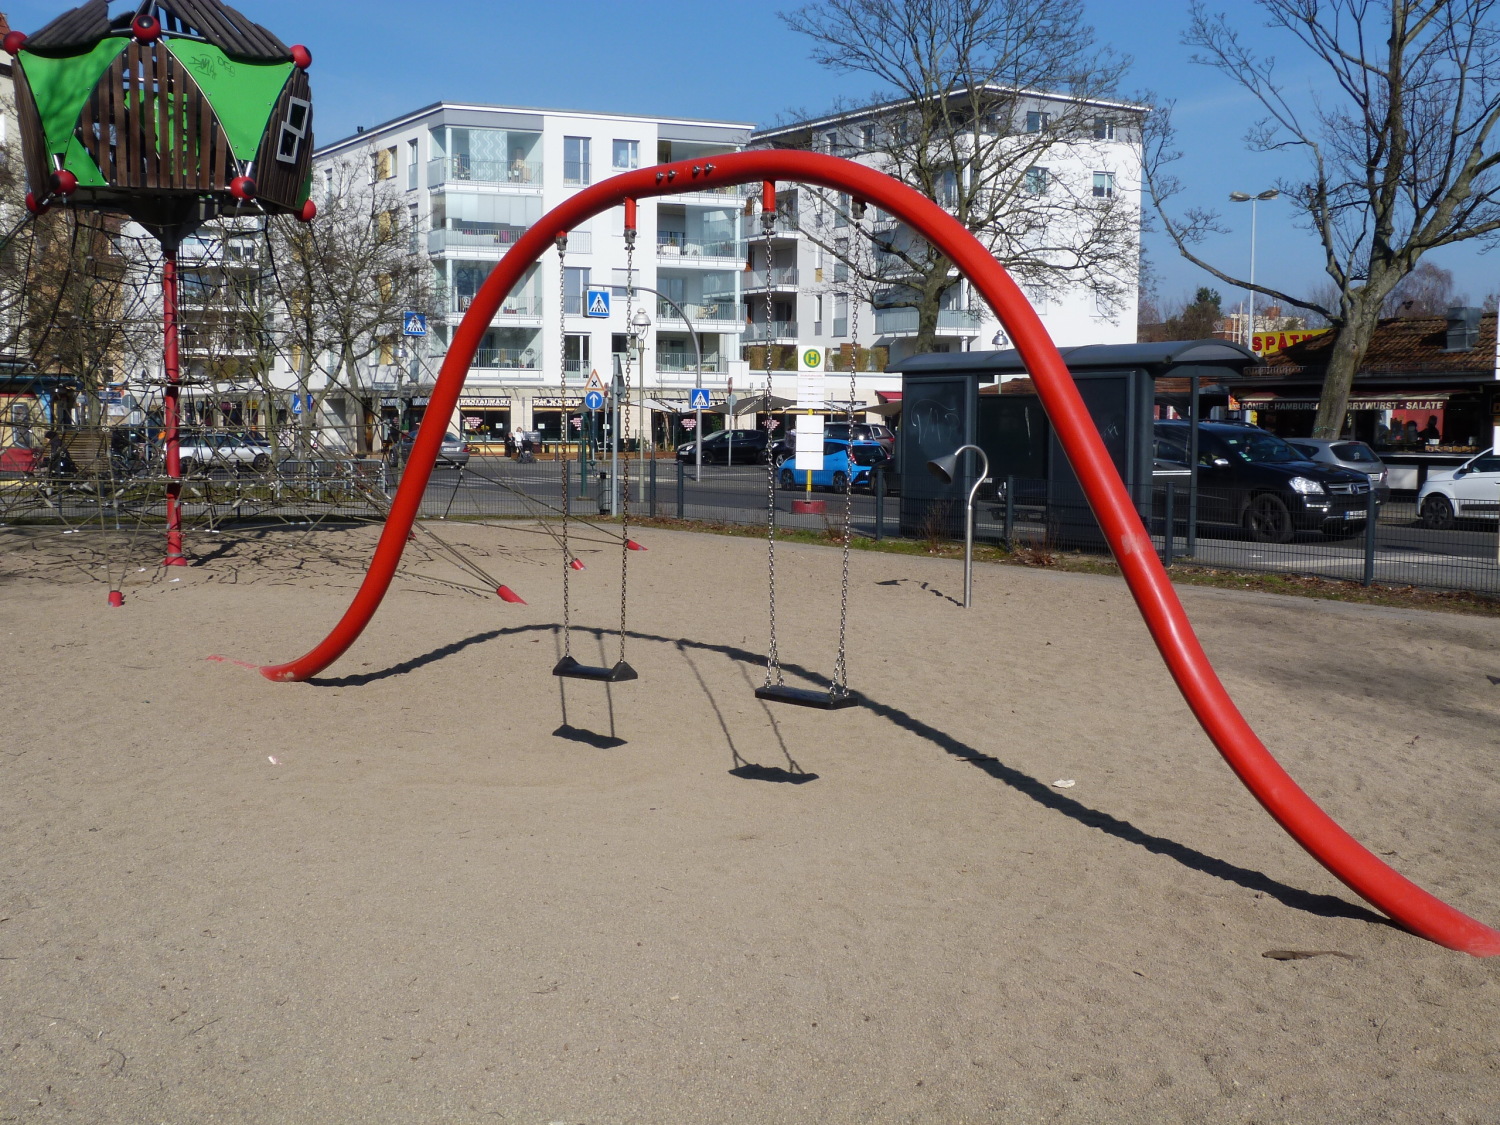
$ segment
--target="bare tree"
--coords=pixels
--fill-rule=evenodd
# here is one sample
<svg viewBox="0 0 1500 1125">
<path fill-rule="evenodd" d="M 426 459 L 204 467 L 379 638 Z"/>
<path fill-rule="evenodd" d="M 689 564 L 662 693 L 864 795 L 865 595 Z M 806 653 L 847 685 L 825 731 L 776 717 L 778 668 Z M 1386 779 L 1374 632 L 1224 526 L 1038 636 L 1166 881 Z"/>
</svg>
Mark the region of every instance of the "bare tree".
<svg viewBox="0 0 1500 1125">
<path fill-rule="evenodd" d="M 279 339 L 296 364 L 299 394 L 308 395 L 317 370 L 325 380 L 312 409 L 302 412 L 304 448 L 310 445 L 316 411 L 330 393 L 342 393 L 359 403 L 364 416 L 345 437 L 351 447 L 362 453 L 370 450 L 374 416 L 367 371 L 372 355 L 389 362 L 400 341 L 403 311 L 430 312 L 436 298 L 432 267 L 414 245 L 415 233 L 393 181 L 372 178 L 373 159 L 355 159 L 329 167 L 317 218 L 308 225 L 283 216 L 271 220 L 272 247 L 284 316 L 280 323 Z"/>
<path fill-rule="evenodd" d="M 1018 280 L 1035 288 L 1085 285 L 1108 307 L 1118 307 L 1136 285 L 1139 216 L 1136 201 L 1116 192 L 1112 174 L 1096 181 L 1101 141 L 1138 136 L 1138 109 L 1112 100 L 1127 60 L 1096 46 L 1080 0 L 822 0 L 780 15 L 787 26 L 813 40 L 813 60 L 839 73 L 868 76 L 878 88 L 865 107 L 835 112 L 832 125 L 779 135 L 775 144 L 826 145 L 829 130 L 835 134 L 834 152 L 864 155 L 870 162 L 940 204 L 981 240 Z M 868 250 L 849 237 L 849 201 L 820 194 L 819 205 L 801 214 L 800 228 L 846 267 L 848 292 L 884 308 L 917 309 L 916 351 L 931 351 L 944 302 L 957 279 L 950 259 L 905 228 L 875 215 Z"/>
<path fill-rule="evenodd" d="M 1422 261 L 1408 274 L 1399 281 L 1385 300 L 1382 310 L 1383 317 L 1410 317 L 1443 315 L 1449 307 L 1463 303 L 1463 299 L 1455 294 L 1453 273 L 1428 261 Z"/>
<path fill-rule="evenodd" d="M 1429 250 L 1466 241 L 1492 242 L 1500 228 L 1500 152 L 1493 133 L 1500 118 L 1500 29 L 1495 18 L 1497 0 L 1256 0 L 1269 28 L 1298 45 L 1322 76 L 1309 91 L 1283 79 L 1272 56 L 1261 54 L 1267 35 L 1245 39 L 1222 17 L 1195 3 L 1184 41 L 1198 50 L 1193 60 L 1218 70 L 1245 88 L 1266 113 L 1246 137 L 1253 151 L 1301 153 L 1307 164 L 1303 176 L 1277 182 L 1319 242 L 1332 291 L 1326 296 L 1310 289 L 1297 296 L 1260 283 L 1254 290 L 1309 310 L 1340 331 L 1328 365 L 1314 427 L 1316 437 L 1338 437 L 1344 425 L 1349 391 L 1387 300 Z M 1204 234 L 1220 229 L 1215 213 L 1196 209 L 1174 216 L 1169 204 L 1182 186 L 1167 170 L 1176 155 L 1168 108 L 1153 114 L 1146 155 L 1146 185 L 1180 253 L 1228 284 L 1252 289 L 1246 282 L 1206 262 L 1192 249 Z"/>
</svg>

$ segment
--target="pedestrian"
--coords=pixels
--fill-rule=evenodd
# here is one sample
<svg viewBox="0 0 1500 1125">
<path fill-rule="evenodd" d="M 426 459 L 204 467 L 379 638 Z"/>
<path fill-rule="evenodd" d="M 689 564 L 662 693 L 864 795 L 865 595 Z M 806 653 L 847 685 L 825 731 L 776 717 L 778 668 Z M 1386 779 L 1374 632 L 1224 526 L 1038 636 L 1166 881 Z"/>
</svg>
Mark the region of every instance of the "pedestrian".
<svg viewBox="0 0 1500 1125">
<path fill-rule="evenodd" d="M 1429 416 L 1426 426 L 1419 432 L 1418 436 L 1422 441 L 1430 443 L 1437 443 L 1441 440 L 1437 416 Z"/>
</svg>

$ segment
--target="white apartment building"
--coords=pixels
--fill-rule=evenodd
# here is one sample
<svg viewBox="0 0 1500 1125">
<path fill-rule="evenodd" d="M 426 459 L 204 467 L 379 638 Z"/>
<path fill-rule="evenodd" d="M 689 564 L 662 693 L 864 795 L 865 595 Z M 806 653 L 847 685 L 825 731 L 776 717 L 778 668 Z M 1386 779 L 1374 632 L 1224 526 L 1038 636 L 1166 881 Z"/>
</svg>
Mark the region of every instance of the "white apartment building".
<svg viewBox="0 0 1500 1125">
<path fill-rule="evenodd" d="M 409 423 L 419 418 L 448 342 L 479 287 L 500 259 L 528 228 L 578 189 L 629 169 L 735 151 L 749 142 L 751 124 L 441 102 L 323 147 L 314 155 L 315 178 L 340 161 L 364 163 L 373 178 L 394 180 L 418 236 L 413 250 L 430 258 L 442 304 L 429 312 L 428 336 L 404 338 L 404 350 L 374 355 L 362 383 L 377 392 L 381 416 Z M 549 251 L 511 295 L 488 328 L 450 426 L 477 441 L 498 441 L 513 430 L 540 431 L 545 441 L 556 440 L 580 412 L 584 383 L 593 370 L 607 383 L 628 336 L 624 295 L 617 288 L 608 319 L 585 316 L 584 292 L 591 287 L 624 286 L 627 266 L 622 209 L 617 208 L 570 233 L 562 277 L 556 252 Z M 735 374 L 745 377 L 740 352 L 744 250 L 740 237 L 740 195 L 733 189 L 641 201 L 634 263 L 636 284 L 670 298 L 689 318 L 703 348 L 704 384 L 722 401 Z M 689 325 L 668 302 L 643 291 L 640 298 L 653 322 L 646 339 L 645 395 L 668 405 L 684 404 L 697 380 Z M 330 396 L 333 412 L 344 417 L 353 406 Z"/>
<path fill-rule="evenodd" d="M 911 307 L 876 307 L 877 302 L 853 298 L 846 252 L 855 239 L 848 197 L 831 198 L 827 191 L 790 187 L 778 192 L 778 218 L 771 239 L 769 261 L 758 218 L 745 220 L 751 266 L 746 285 L 746 342 L 821 348 L 832 357 L 852 345 L 873 350 L 875 367 L 910 356 L 918 330 L 918 310 Z M 1057 346 L 1134 342 L 1137 300 L 1133 269 L 1139 259 L 1141 186 L 1140 107 L 1116 102 L 1080 103 L 1041 94 L 1016 97 L 1013 122 L 985 122 L 987 136 L 1041 133 L 1063 118 L 1087 131 L 1051 143 L 1027 136 L 1023 189 L 1028 193 L 1068 192 L 1075 216 L 1086 216 L 1091 199 L 1119 204 L 1132 217 L 1123 230 L 1122 258 L 1133 265 L 1113 299 L 1101 299 L 1081 280 L 1071 284 L 1020 282 Z M 879 169 L 888 168 L 878 131 L 900 127 L 904 103 L 893 103 L 755 131 L 751 147 L 789 147 L 839 155 Z M 937 327 L 937 351 L 991 350 L 1010 346 L 995 315 L 956 271 L 953 285 L 943 294 Z M 856 382 L 859 398 L 870 403 L 899 391 L 900 375 L 858 371 Z M 871 209 L 861 227 L 899 244 L 910 234 L 891 217 Z M 772 379 L 777 394 L 790 394 L 796 377 L 791 372 Z M 828 364 L 831 399 L 848 398 L 847 385 L 833 383 L 835 363 Z M 879 251 L 866 244 L 861 256 L 878 259 Z M 1059 242 L 1055 221 L 1046 235 L 1049 242 Z M 768 287 L 771 300 L 768 333 L 766 301 Z M 1061 222 L 1073 221 L 1064 207 Z"/>
</svg>

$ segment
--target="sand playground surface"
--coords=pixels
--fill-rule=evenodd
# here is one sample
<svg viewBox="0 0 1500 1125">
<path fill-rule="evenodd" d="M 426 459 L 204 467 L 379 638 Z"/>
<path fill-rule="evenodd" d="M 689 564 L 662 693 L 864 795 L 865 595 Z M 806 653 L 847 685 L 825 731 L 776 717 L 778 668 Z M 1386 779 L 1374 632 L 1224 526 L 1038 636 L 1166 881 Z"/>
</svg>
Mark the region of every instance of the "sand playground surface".
<svg viewBox="0 0 1500 1125">
<path fill-rule="evenodd" d="M 534 526 L 443 525 L 440 532 L 530 602 L 513 606 L 460 589 L 475 582 L 424 541 L 359 644 L 314 683 L 275 685 L 234 662 L 286 661 L 310 649 L 342 613 L 364 570 L 376 531 L 300 529 L 193 536 L 198 566 L 162 571 L 159 545 L 123 544 L 101 569 L 100 536 L 0 530 L 0 628 L 7 668 L 0 775 L 0 1122 L 201 1123 L 997 1123 L 1494 1123 L 1500 1116 L 1500 958 L 1480 961 L 1413 938 L 1373 914 L 1279 830 L 1222 763 L 1177 693 L 1119 579 L 979 565 L 972 611 L 961 610 L 959 563 L 857 552 L 851 562 L 849 671 L 862 706 L 830 713 L 758 702 L 767 621 L 764 543 L 651 530 L 631 560 L 628 659 L 642 678 L 621 686 L 556 680 L 562 583 L 554 541 Z M 1291 774 L 1355 836 L 1418 883 L 1485 922 L 1500 920 L 1500 623 L 1487 619 L 1187 588 L 1183 600 L 1232 695 Z M 838 550 L 785 544 L 779 550 L 781 652 L 793 680 L 831 670 L 838 615 Z M 590 541 L 572 588 L 575 656 L 613 662 L 619 551 Z M 125 607 L 106 607 L 109 574 L 125 574 Z"/>
</svg>

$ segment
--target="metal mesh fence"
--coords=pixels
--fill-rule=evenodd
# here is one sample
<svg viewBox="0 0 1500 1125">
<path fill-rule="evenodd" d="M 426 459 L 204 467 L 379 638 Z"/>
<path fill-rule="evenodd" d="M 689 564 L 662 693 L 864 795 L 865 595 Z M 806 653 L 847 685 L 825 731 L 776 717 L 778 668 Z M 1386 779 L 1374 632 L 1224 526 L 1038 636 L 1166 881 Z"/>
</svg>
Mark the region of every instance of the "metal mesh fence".
<svg viewBox="0 0 1500 1125">
<path fill-rule="evenodd" d="M 1500 521 L 1487 514 L 1429 528 L 1410 497 L 1378 502 L 1370 492 L 1334 497 L 1194 494 L 1183 480 L 1159 479 L 1136 500 L 1164 562 L 1238 571 L 1308 575 L 1344 581 L 1500 594 Z M 238 464 L 198 464 L 183 483 L 184 522 L 198 526 L 257 520 L 383 519 L 403 468 L 393 459 L 318 458 L 282 460 L 264 469 Z M 0 467 L 0 523 L 52 523 L 101 529 L 155 526 L 164 521 L 166 480 L 158 465 L 125 463 L 80 444 L 72 466 L 46 462 Z M 421 509 L 424 519 L 543 519 L 561 517 L 566 486 L 576 516 L 608 516 L 618 503 L 609 461 L 535 460 L 474 456 L 461 466 L 439 465 L 428 484 Z M 621 456 L 633 516 L 754 525 L 765 520 L 767 468 L 762 464 L 702 466 Z M 1036 551 L 1108 554 L 1107 546 L 1085 502 L 1042 479 L 1008 478 L 981 485 L 974 509 L 976 541 Z M 963 538 L 963 503 L 899 495 L 899 481 L 882 473 L 852 497 L 851 529 L 856 536 L 956 540 Z M 843 492 L 777 487 L 780 527 L 835 532 L 843 526 Z M 823 500 L 825 512 L 792 513 L 793 499 Z"/>
</svg>

